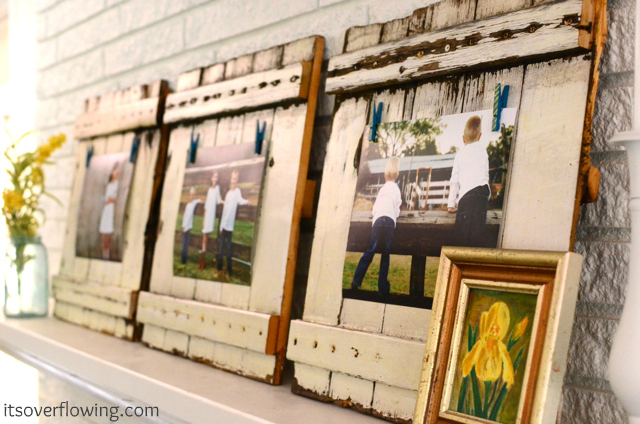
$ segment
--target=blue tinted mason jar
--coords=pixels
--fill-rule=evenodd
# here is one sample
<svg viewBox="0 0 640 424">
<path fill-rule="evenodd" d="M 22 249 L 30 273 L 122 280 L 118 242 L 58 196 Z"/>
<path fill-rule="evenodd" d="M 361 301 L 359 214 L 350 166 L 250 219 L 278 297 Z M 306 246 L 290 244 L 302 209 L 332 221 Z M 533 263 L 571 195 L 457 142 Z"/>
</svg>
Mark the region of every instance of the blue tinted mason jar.
<svg viewBox="0 0 640 424">
<path fill-rule="evenodd" d="M 8 317 L 47 317 L 49 292 L 48 285 L 48 267 L 47 252 L 39 236 L 12 236 L 5 255 L 5 272 L 4 276 L 5 286 L 5 295 L 4 314 Z"/>
</svg>

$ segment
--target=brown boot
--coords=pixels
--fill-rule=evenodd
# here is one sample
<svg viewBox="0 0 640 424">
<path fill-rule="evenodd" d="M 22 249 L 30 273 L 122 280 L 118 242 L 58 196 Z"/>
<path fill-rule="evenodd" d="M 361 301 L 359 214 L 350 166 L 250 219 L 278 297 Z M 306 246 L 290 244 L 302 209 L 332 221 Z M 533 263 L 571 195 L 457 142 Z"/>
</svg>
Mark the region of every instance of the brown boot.
<svg viewBox="0 0 640 424">
<path fill-rule="evenodd" d="M 199 262 L 198 267 L 199 270 L 204 270 L 205 268 L 205 263 L 206 257 L 205 259 L 206 252 L 202 251 L 200 254 Z"/>
</svg>

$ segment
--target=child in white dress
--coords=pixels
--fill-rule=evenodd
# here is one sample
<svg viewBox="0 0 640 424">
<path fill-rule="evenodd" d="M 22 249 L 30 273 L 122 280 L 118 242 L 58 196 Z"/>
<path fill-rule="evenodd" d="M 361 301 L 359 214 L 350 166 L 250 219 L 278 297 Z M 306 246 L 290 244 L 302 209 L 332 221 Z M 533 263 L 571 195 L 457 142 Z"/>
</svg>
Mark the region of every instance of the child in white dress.
<svg viewBox="0 0 640 424">
<path fill-rule="evenodd" d="M 195 197 L 195 187 L 191 187 L 189 194 L 189 201 L 186 205 L 183 213 L 182 226 L 183 233 L 182 234 L 181 259 L 181 264 L 187 264 L 188 250 L 190 242 L 191 229 L 192 231 L 196 205 L 202 201 Z"/>
<path fill-rule="evenodd" d="M 217 268 L 219 277 L 222 277 L 223 263 L 223 257 L 226 250 L 227 262 L 227 273 L 230 278 L 232 274 L 232 238 L 238 205 L 247 205 L 251 204 L 248 200 L 243 198 L 240 188 L 237 185 L 239 177 L 238 170 L 233 170 L 231 176 L 229 189 L 225 196 L 223 211 L 220 221 L 220 234 L 218 240 Z"/>
<path fill-rule="evenodd" d="M 117 197 L 119 186 L 119 164 L 116 163 L 110 175 L 108 184 L 105 191 L 104 202 L 99 225 L 99 232 L 102 238 L 102 258 L 109 261 L 111 254 L 111 238 L 114 231 L 115 209 L 115 204 Z"/>
<path fill-rule="evenodd" d="M 204 205 L 205 213 L 204 212 L 202 235 L 202 247 L 198 269 L 203 270 L 205 267 L 205 259 L 208 243 L 209 234 L 214 232 L 217 210 L 217 205 L 224 203 L 221 196 L 219 184 L 217 184 L 218 180 L 218 172 L 214 171 L 211 178 L 211 185 L 208 189 Z"/>
</svg>

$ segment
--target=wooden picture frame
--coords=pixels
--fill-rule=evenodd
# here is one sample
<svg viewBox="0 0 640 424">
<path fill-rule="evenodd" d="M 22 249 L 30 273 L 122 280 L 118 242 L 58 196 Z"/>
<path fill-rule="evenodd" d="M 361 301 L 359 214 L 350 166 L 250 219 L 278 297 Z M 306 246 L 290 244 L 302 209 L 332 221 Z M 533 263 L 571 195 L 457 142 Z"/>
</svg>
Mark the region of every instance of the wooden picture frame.
<svg viewBox="0 0 640 424">
<path fill-rule="evenodd" d="M 307 184 L 307 173 L 325 39 L 314 36 L 181 74 L 176 92 L 168 97 L 164 121 L 171 125 L 168 162 L 159 215 L 161 221 L 151 274 L 150 291 L 140 294 L 137 319 L 143 326 L 142 342 L 151 347 L 172 353 L 271 384 L 280 384 L 287 342 L 301 217 Z M 262 153 L 266 161 L 252 246 L 243 246 L 251 251 L 251 285 L 239 285 L 213 278 L 206 279 L 196 275 L 176 275 L 174 264 L 176 229 L 192 137 L 200 137 L 196 151 L 234 145 L 256 143 L 257 124 L 265 129 Z M 213 267 L 213 259 L 206 259 L 206 267 Z"/>
<path fill-rule="evenodd" d="M 435 297 L 414 419 L 414 423 L 426 424 L 445 423 L 478 424 L 498 422 L 532 424 L 555 424 L 562 389 L 583 256 L 574 253 L 458 248 L 443 248 L 439 267 L 438 286 Z"/>
<path fill-rule="evenodd" d="M 134 340 L 139 336 L 135 318 L 138 294 L 147 284 L 157 229 L 156 210 L 162 183 L 167 143 L 167 132 L 162 128 L 161 114 L 168 91 L 167 82 L 158 80 L 152 84 L 135 86 L 86 100 L 84 113 L 76 119 L 75 138 L 79 140 L 75 156 L 75 171 L 67 220 L 62 261 L 59 274 L 52 278 L 53 297 L 56 301 L 54 317 L 125 339 Z M 125 201 L 115 219 L 117 228 L 121 228 L 121 249 L 118 260 L 78 254 L 77 242 L 81 229 L 86 178 L 92 163 L 118 155 L 133 169 L 130 183 L 119 202 Z"/>
<path fill-rule="evenodd" d="M 294 393 L 332 402 L 400 423 L 412 422 L 425 344 L 432 310 L 344 297 L 343 269 L 357 180 L 355 165 L 362 141 L 368 139 L 373 116 L 372 105 L 383 104 L 380 123 L 420 119 L 493 108 L 496 84 L 511 86 L 506 108 L 518 108 L 498 248 L 565 251 L 572 249 L 580 203 L 589 199 L 586 189 L 590 165 L 591 122 L 598 83 L 598 65 L 606 33 L 605 2 L 588 0 L 536 1 L 443 0 L 416 11 L 407 18 L 348 29 L 343 53 L 329 59 L 327 93 L 337 95 L 319 199 L 303 318 L 292 322 L 287 358 L 295 362 Z"/>
</svg>

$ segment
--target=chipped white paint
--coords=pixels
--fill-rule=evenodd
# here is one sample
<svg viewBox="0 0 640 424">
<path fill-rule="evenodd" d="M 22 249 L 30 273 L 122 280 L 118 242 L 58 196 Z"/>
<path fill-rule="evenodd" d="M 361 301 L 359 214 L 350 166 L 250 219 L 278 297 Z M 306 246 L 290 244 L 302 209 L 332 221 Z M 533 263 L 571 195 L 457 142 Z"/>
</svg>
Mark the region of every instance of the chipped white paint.
<svg viewBox="0 0 640 424">
<path fill-rule="evenodd" d="M 265 353 L 269 334 L 269 324 L 273 316 L 214 305 L 206 304 L 194 301 L 178 299 L 146 292 L 141 292 L 138 304 L 137 320 L 142 323 L 157 326 L 210 340 Z"/>
<path fill-rule="evenodd" d="M 424 343 L 368 333 L 342 329 L 295 320 L 291 324 L 287 357 L 291 360 L 362 378 L 416 391 L 418 386 L 424 348 Z"/>
<path fill-rule="evenodd" d="M 164 121 L 168 123 L 174 123 L 185 119 L 189 119 L 222 113 L 250 107 L 254 108 L 293 99 L 306 99 L 305 93 L 308 88 L 310 63 L 297 63 L 281 69 L 270 70 L 195 88 L 191 90 L 176 93 L 168 95 Z"/>
<path fill-rule="evenodd" d="M 388 304 L 386 307 L 384 318 L 384 324 L 382 329 L 382 333 L 393 337 L 398 337 L 422 341 L 426 340 L 432 310 L 419 308 L 414 308 Z"/>
<path fill-rule="evenodd" d="M 418 393 L 414 390 L 409 390 L 391 386 L 381 383 L 376 383 L 374 392 L 373 403 L 373 409 L 380 412 L 384 416 L 393 419 L 410 420 L 412 419 Z"/>
<path fill-rule="evenodd" d="M 294 366 L 295 368 L 295 380 L 297 385 L 318 395 L 323 396 L 328 395 L 330 386 L 331 375 L 331 371 L 323 368 L 312 366 L 299 362 L 295 362 Z"/>
<path fill-rule="evenodd" d="M 52 282 L 53 290 L 55 294 L 55 298 L 64 302 L 88 308 L 108 314 L 125 318 L 132 319 L 134 307 L 132 299 L 133 294 L 131 290 L 124 289 L 119 287 L 86 282 L 76 282 L 72 280 L 68 280 L 61 276 L 54 276 Z"/>
<path fill-rule="evenodd" d="M 158 125 L 157 117 L 159 102 L 159 98 L 149 98 L 132 103 L 123 104 L 112 109 L 105 109 L 101 102 L 99 110 L 92 112 L 88 112 L 77 118 L 74 136 L 78 139 L 83 139 L 106 134 L 126 131 L 141 128 L 150 128 Z"/>
<path fill-rule="evenodd" d="M 347 329 L 360 330 L 369 332 L 380 333 L 382 329 L 383 321 L 385 314 L 385 303 L 371 302 L 352 299 L 344 299 L 340 319 L 340 326 Z"/>
<path fill-rule="evenodd" d="M 331 59 L 329 65 L 329 73 L 343 71 L 348 73 L 327 78 L 326 89 L 328 93 L 334 93 L 361 90 L 378 85 L 400 82 L 463 70 L 475 66 L 512 59 L 516 56 L 522 58 L 554 52 L 577 50 L 579 30 L 573 26 L 564 23 L 564 16 L 580 14 L 582 0 L 566 0 L 491 18 L 455 27 L 426 33 L 389 43 L 379 45 L 337 56 Z M 354 69 L 354 65 L 369 57 L 380 57 L 381 62 L 385 57 L 398 54 L 397 50 L 421 46 L 427 46 L 422 54 L 414 53 L 403 61 L 393 62 L 369 69 Z M 510 31 L 512 35 L 505 39 L 494 35 L 503 31 Z M 477 38 L 477 42 L 470 45 L 468 38 Z M 450 40 L 447 45 L 440 46 L 443 40 Z M 436 47 L 428 47 L 436 43 Z"/>
</svg>

